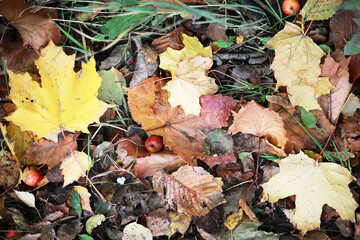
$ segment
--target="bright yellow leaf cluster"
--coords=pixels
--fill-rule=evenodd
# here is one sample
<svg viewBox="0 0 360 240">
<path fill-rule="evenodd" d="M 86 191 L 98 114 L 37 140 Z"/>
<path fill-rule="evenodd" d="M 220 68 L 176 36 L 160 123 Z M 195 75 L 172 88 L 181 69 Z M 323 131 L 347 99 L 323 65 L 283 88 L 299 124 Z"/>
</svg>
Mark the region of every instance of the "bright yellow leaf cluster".
<svg viewBox="0 0 360 240">
<path fill-rule="evenodd" d="M 170 71 L 173 77 L 164 88 L 169 92 L 169 101 L 172 107 L 181 106 L 186 114 L 190 114 L 199 115 L 201 108 L 199 101 L 199 97 L 203 95 L 211 95 L 217 92 L 218 88 L 214 79 L 207 76 L 207 70 L 211 67 L 213 62 L 212 57 L 212 51 L 210 46 L 204 48 L 196 37 L 190 37 L 184 34 L 183 37 L 184 48 L 180 51 L 169 48 L 163 53 L 159 55 L 160 59 L 160 68 Z"/>
<path fill-rule="evenodd" d="M 308 111 L 310 110 L 321 109 L 319 104 L 316 102 L 319 96 L 329 93 L 333 86 L 329 81 L 328 77 L 319 77 L 321 73 L 320 64 L 321 58 L 325 53 L 314 43 L 312 39 L 304 35 L 302 29 L 296 25 L 286 21 L 285 28 L 274 36 L 264 47 L 271 47 L 275 49 L 275 57 L 271 68 L 274 72 L 277 83 L 276 88 L 283 86 L 287 86 L 289 98 L 293 106 L 299 105 Z"/>
</svg>

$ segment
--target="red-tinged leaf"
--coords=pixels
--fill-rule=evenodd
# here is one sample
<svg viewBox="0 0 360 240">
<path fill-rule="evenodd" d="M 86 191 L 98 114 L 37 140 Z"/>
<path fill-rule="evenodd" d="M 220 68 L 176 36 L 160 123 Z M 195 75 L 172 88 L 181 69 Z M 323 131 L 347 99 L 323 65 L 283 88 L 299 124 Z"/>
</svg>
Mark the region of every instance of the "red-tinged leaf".
<svg viewBox="0 0 360 240">
<path fill-rule="evenodd" d="M 171 152 L 167 151 L 163 151 L 161 152 L 152 154 L 149 156 L 141 158 L 137 158 L 136 163 L 137 164 L 133 167 L 137 177 L 141 178 L 145 178 L 149 176 L 153 176 L 157 171 L 163 170 L 170 171 L 175 169 L 182 165 L 186 164 L 188 163 L 184 161 L 179 158 L 179 156 Z"/>
</svg>

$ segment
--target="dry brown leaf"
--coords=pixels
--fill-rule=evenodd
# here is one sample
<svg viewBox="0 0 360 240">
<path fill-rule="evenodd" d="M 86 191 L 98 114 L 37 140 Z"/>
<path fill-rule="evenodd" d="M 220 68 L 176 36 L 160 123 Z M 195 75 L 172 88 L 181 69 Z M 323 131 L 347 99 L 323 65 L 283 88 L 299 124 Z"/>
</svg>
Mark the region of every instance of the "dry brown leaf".
<svg viewBox="0 0 360 240">
<path fill-rule="evenodd" d="M 128 138 L 122 138 L 117 144 L 116 150 L 115 153 L 117 154 L 118 160 L 120 160 L 122 164 L 126 167 L 133 163 L 136 159 L 137 158 L 143 158 L 150 155 L 150 154 L 146 149 L 144 145 L 144 142 L 139 136 L 135 135 Z"/>
<path fill-rule="evenodd" d="M 149 176 L 153 176 L 156 172 L 162 170 L 171 171 L 187 163 L 179 158 L 179 156 L 169 151 L 162 151 L 158 153 L 154 153 L 149 156 L 141 158 L 136 158 L 136 163 L 134 167 L 134 171 L 135 171 L 137 177 L 141 178 L 145 178 Z"/>
<path fill-rule="evenodd" d="M 22 37 L 24 44 L 28 44 L 38 51 L 40 47 L 49 43 L 51 41 L 56 42 L 60 41 L 61 33 L 60 35 L 60 30 L 56 25 L 49 17 L 48 15 L 56 19 L 57 17 L 56 11 L 47 9 L 40 9 L 39 11 L 33 12 L 29 10 L 24 11 L 26 7 L 24 0 L 3 0 L 0 4 L 0 14 L 2 15 L 18 30 Z"/>
<path fill-rule="evenodd" d="M 184 213 L 190 216 L 204 216 L 212 209 L 221 204 L 226 202 L 223 196 L 221 186 L 217 183 L 212 175 L 200 167 L 183 166 L 169 176 L 163 172 L 158 172 L 153 178 L 154 189 L 163 194 L 165 193 L 165 197 L 171 207 L 176 209 L 180 213 Z"/>
<path fill-rule="evenodd" d="M 7 151 L 4 150 L 0 151 L 0 187 L 2 187 L 5 189 L 7 189 L 14 185 L 19 181 L 20 171 L 20 166 L 10 153 Z"/>
<path fill-rule="evenodd" d="M 251 102 L 242 107 L 238 113 L 233 112 L 234 118 L 233 124 L 229 128 L 227 132 L 234 135 L 239 132 L 248 133 L 260 137 L 265 137 L 268 145 L 272 145 L 280 150 L 280 155 L 285 156 L 284 149 L 287 142 L 286 133 L 283 122 L 279 114 L 269 109 L 263 107 L 252 100 Z"/>
<path fill-rule="evenodd" d="M 151 47 L 159 54 L 165 52 L 168 47 L 169 47 L 175 50 L 180 50 L 184 47 L 182 37 L 182 33 L 185 33 L 185 29 L 182 27 L 178 28 L 177 28 L 170 33 L 167 34 L 161 37 L 156 39 L 151 43 Z M 188 32 L 187 35 L 189 35 Z"/>
<path fill-rule="evenodd" d="M 63 161 L 72 152 L 64 139 L 58 143 L 47 140 L 42 139 L 41 141 L 29 143 L 25 154 L 24 155 L 25 158 L 29 159 L 32 165 L 36 165 L 47 164 L 50 169 L 54 167 Z M 77 149 L 77 144 L 76 139 L 79 133 L 67 133 L 66 138 L 69 143 L 72 150 Z"/>
</svg>

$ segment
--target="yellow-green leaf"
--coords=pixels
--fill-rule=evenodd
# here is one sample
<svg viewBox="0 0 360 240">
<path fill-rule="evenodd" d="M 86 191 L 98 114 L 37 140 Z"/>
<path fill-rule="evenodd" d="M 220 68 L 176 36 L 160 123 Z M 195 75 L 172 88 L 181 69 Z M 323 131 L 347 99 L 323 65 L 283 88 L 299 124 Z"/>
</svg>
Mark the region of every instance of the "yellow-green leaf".
<svg viewBox="0 0 360 240">
<path fill-rule="evenodd" d="M 274 176 L 266 183 L 262 185 L 264 191 L 262 201 L 267 201 L 274 203 L 281 199 L 294 195 L 296 196 L 296 205 L 294 218 L 297 228 L 301 231 L 303 235 L 308 231 L 320 227 L 320 218 L 323 206 L 326 204 L 336 210 L 339 214 L 341 218 L 355 222 L 355 211 L 358 206 L 348 186 L 349 183 L 355 179 L 347 169 L 335 163 L 317 163 L 302 152 L 298 154 L 291 154 L 287 157 L 276 162 L 280 165 L 280 172 Z"/>
<path fill-rule="evenodd" d="M 326 0 L 328 1 L 320 0 L 308 0 L 300 12 L 300 13 L 303 17 L 303 22 L 314 20 L 324 20 L 328 19 L 334 15 L 336 11 L 338 6 L 344 1 L 342 0 Z"/>
<path fill-rule="evenodd" d="M 41 77 L 41 85 L 33 80 L 28 73 L 22 74 L 17 74 L 9 71 L 11 91 L 9 97 L 17 105 L 17 110 L 5 119 L 11 121 L 20 126 L 23 131 L 31 131 L 37 134 L 39 138 L 44 137 L 56 141 L 58 133 L 62 130 L 75 131 L 81 131 L 89 134 L 87 127 L 90 123 L 99 122 L 99 117 L 111 106 L 97 99 L 98 90 L 102 80 L 96 72 L 94 58 L 91 58 L 88 63 L 82 65 L 82 70 L 76 73 L 73 71 L 75 58 L 75 54 L 69 56 L 64 53 L 61 47 L 55 46 L 51 41 L 48 46 L 41 50 L 41 57 L 35 61 Z"/>
</svg>

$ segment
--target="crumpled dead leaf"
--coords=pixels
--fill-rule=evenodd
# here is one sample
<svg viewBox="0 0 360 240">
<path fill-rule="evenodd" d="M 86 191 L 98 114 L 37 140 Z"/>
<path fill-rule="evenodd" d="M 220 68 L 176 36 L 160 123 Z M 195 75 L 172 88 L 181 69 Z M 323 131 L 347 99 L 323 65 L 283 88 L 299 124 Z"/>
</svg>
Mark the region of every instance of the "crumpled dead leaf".
<svg viewBox="0 0 360 240">
<path fill-rule="evenodd" d="M 56 11 L 51 9 L 41 9 L 35 12 L 30 9 L 25 10 L 26 6 L 24 0 L 4 0 L 0 2 L 0 15 L 2 15 L 18 30 L 22 37 L 24 44 L 28 44 L 34 48 L 37 52 L 41 46 L 47 45 L 50 41 L 56 42 L 60 41 L 61 36 L 60 29 L 56 25 L 49 17 L 48 15 L 55 19 L 57 18 Z"/>
<path fill-rule="evenodd" d="M 165 193 L 165 197 L 171 207 L 176 209 L 180 213 L 184 213 L 190 216 L 204 216 L 212 209 L 221 204 L 226 202 L 223 196 L 221 186 L 217 183 L 212 175 L 200 167 L 192 167 L 187 165 L 180 168 L 175 172 L 169 175 L 163 172 L 158 172 L 153 178 L 154 189 L 163 194 Z"/>
</svg>

